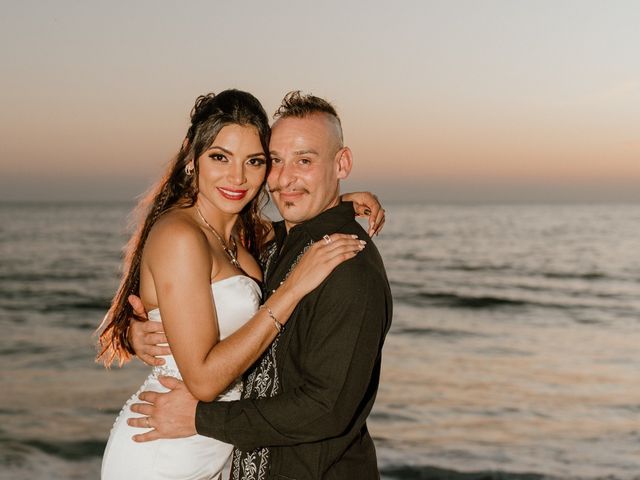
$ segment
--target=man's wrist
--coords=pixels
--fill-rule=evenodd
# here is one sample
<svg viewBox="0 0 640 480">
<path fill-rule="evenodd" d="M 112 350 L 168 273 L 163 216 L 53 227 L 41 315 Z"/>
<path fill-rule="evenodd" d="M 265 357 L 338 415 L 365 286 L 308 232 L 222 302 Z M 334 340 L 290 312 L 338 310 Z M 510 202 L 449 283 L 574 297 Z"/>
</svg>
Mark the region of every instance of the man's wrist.
<svg viewBox="0 0 640 480">
<path fill-rule="evenodd" d="M 227 437 L 225 429 L 225 421 L 229 406 L 234 402 L 219 401 L 207 402 L 198 401 L 196 405 L 194 422 L 195 424 L 195 430 L 197 434 L 220 440 L 226 443 L 232 443 Z"/>
</svg>

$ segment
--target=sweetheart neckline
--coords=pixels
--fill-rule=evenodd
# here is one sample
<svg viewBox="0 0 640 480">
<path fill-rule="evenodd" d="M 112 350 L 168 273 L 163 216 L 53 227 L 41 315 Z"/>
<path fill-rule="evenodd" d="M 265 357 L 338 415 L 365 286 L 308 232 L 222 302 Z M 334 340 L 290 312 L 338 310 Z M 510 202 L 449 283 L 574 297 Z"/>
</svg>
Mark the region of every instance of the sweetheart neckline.
<svg viewBox="0 0 640 480">
<path fill-rule="evenodd" d="M 240 277 L 241 278 L 245 278 L 249 280 L 255 284 L 260 289 L 260 285 L 251 277 L 247 275 L 241 274 L 236 274 L 210 283 L 211 286 L 224 282 L 228 280 Z"/>
<path fill-rule="evenodd" d="M 240 274 L 236 274 L 210 283 L 210 286 L 213 287 L 218 284 L 225 282 L 231 279 L 238 278 L 245 278 L 249 280 L 251 282 L 260 290 L 260 286 L 257 282 L 257 281 L 247 275 Z M 149 316 L 152 312 L 159 311 L 159 307 L 157 307 L 147 312 L 147 316 Z"/>
</svg>

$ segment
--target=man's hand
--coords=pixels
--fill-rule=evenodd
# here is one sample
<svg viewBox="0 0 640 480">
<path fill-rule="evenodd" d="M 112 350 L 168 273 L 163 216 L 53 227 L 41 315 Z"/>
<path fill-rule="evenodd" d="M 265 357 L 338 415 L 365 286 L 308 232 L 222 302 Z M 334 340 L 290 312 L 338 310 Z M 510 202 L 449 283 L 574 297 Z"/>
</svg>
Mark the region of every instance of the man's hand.
<svg viewBox="0 0 640 480">
<path fill-rule="evenodd" d="M 140 400 L 149 403 L 138 403 L 131 405 L 131 411 L 146 416 L 128 419 L 128 424 L 133 427 L 142 428 L 152 428 L 148 432 L 133 436 L 133 440 L 137 442 L 145 442 L 163 438 L 181 438 L 196 435 L 195 420 L 195 413 L 198 400 L 193 397 L 183 382 L 175 378 L 162 376 L 158 378 L 162 385 L 170 389 L 170 392 L 163 393 L 148 391 L 142 392 L 139 396 Z"/>
<path fill-rule="evenodd" d="M 131 317 L 128 335 L 129 341 L 137 357 L 146 364 L 150 366 L 155 366 L 164 365 L 165 359 L 156 357 L 171 354 L 169 346 L 160 346 L 157 344 L 166 344 L 167 340 L 163 330 L 162 322 L 148 321 L 139 321 Z M 147 314 L 140 298 L 134 295 L 129 295 L 128 300 L 133 308 L 135 314 L 141 317 L 147 318 Z"/>
</svg>

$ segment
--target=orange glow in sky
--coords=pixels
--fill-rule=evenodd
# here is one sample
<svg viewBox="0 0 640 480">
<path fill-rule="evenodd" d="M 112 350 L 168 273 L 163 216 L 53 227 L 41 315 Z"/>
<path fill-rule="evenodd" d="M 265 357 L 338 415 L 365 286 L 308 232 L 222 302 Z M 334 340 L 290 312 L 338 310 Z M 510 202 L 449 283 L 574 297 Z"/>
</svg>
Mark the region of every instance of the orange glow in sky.
<svg viewBox="0 0 640 480">
<path fill-rule="evenodd" d="M 348 187 L 372 187 L 392 198 L 483 200 L 482 187 L 491 191 L 490 200 L 518 200 L 517 185 L 527 185 L 530 200 L 546 200 L 549 184 L 579 192 L 576 200 L 640 200 L 640 77 L 638 57 L 640 6 L 637 2 L 556 1 L 504 2 L 460 1 L 350 2 L 295 3 L 275 2 L 236 3 L 143 1 L 131 3 L 21 2 L 5 7 L 0 26 L 1 89 L 0 200 L 56 199 L 73 200 L 131 199 L 146 188 L 176 151 L 186 131 L 189 111 L 198 94 L 234 87 L 252 91 L 272 113 L 287 90 L 300 89 L 334 101 L 343 121 L 346 142 L 353 148 L 356 163 Z M 480 187 L 469 197 L 469 186 Z"/>
</svg>

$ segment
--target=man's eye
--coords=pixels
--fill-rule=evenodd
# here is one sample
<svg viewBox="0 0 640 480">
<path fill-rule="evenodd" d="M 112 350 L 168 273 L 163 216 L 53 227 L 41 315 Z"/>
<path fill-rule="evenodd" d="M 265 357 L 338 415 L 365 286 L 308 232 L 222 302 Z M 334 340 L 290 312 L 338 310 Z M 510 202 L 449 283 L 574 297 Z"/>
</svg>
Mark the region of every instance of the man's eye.
<svg viewBox="0 0 640 480">
<path fill-rule="evenodd" d="M 281 163 L 281 160 L 279 158 L 273 157 L 272 158 L 272 164 L 277 164 Z"/>
<path fill-rule="evenodd" d="M 300 164 L 307 165 L 311 163 L 310 159 L 304 158 L 303 158 L 299 160 L 299 162 Z"/>
</svg>

